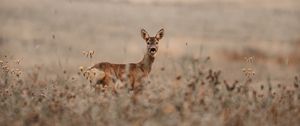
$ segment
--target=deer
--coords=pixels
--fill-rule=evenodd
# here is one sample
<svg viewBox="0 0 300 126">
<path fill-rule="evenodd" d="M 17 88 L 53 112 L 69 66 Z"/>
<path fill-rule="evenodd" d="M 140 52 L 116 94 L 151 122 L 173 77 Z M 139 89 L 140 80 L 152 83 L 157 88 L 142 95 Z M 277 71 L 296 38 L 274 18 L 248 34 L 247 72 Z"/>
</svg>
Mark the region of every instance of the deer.
<svg viewBox="0 0 300 126">
<path fill-rule="evenodd" d="M 124 82 L 127 88 L 129 84 L 129 89 L 134 90 L 140 90 L 140 87 L 142 87 L 142 83 L 144 83 L 147 79 L 151 71 L 152 65 L 153 64 L 155 60 L 155 56 L 158 51 L 158 47 L 159 42 L 164 36 L 164 30 L 165 29 L 161 28 L 154 37 L 150 37 L 148 33 L 145 29 L 141 29 L 141 37 L 143 38 L 146 43 L 146 50 L 144 56 L 141 61 L 136 63 L 120 64 L 116 64 L 108 62 L 102 62 L 95 64 L 87 70 L 93 71 L 94 75 L 93 81 L 89 81 L 91 82 L 100 85 L 102 85 L 102 87 L 112 87 L 113 91 L 117 90 L 116 89 L 116 81 L 118 80 L 122 82 L 123 84 Z"/>
</svg>

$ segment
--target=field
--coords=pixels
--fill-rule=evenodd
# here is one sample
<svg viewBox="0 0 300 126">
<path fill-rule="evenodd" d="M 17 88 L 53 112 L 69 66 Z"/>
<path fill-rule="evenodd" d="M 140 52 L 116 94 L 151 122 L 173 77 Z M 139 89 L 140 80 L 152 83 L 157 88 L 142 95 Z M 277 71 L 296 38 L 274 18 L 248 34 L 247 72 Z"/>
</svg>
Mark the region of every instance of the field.
<svg viewBox="0 0 300 126">
<path fill-rule="evenodd" d="M 1 0 L 0 7 L 0 125 L 6 126 L 33 125 L 121 125 L 172 126 L 176 125 L 185 126 L 195 125 L 212 126 L 259 126 L 263 125 L 280 126 L 296 126 L 300 124 L 300 49 L 300 0 L 168 0 L 163 1 L 155 0 Z M 144 28 L 153 36 L 161 28 L 165 28 L 165 35 L 159 44 L 159 49 L 149 77 L 149 82 L 145 83 L 141 93 L 135 94 L 126 88 L 118 88 L 118 95 L 108 90 L 99 92 L 83 77 L 80 67 L 87 67 L 99 62 L 107 61 L 113 63 L 130 63 L 140 61 L 145 52 L 146 44 L 140 34 L 140 28 Z M 82 52 L 95 51 L 93 57 L 85 57 Z"/>
</svg>

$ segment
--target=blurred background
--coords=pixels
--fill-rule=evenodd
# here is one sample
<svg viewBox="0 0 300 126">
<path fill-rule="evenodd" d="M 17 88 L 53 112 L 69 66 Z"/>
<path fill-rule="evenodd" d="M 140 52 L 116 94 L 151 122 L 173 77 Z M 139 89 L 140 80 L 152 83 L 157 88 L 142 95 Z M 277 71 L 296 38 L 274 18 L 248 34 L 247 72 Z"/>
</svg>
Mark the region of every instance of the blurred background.
<svg viewBox="0 0 300 126">
<path fill-rule="evenodd" d="M 226 76 L 234 78 L 242 73 L 241 69 L 248 65 L 245 61 L 245 57 L 254 57 L 254 68 L 256 72 L 257 78 L 264 78 L 271 75 L 275 80 L 289 79 L 299 72 L 300 52 L 300 0 L 166 0 L 162 1 L 156 0 L 1 0 L 0 5 L 0 56 L 6 55 L 13 59 L 22 59 L 22 65 L 25 69 L 29 69 L 36 65 L 40 65 L 47 68 L 52 69 L 61 67 L 76 71 L 79 65 L 91 63 L 82 55 L 81 51 L 96 50 L 92 63 L 107 61 L 114 63 L 138 62 L 142 57 L 145 51 L 145 43 L 140 34 L 140 29 L 145 28 L 152 37 L 160 28 L 164 28 L 166 33 L 160 44 L 160 48 L 154 66 L 155 70 L 165 66 L 171 65 L 187 57 L 196 59 L 210 57 L 212 67 L 222 70 Z"/>
</svg>

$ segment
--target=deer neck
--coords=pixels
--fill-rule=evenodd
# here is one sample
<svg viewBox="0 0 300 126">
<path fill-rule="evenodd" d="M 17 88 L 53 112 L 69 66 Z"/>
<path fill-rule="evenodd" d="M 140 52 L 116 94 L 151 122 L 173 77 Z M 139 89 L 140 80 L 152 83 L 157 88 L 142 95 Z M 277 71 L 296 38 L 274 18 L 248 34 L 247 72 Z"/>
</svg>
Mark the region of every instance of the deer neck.
<svg viewBox="0 0 300 126">
<path fill-rule="evenodd" d="M 155 58 L 152 56 L 146 53 L 143 58 L 142 61 L 139 62 L 139 66 L 141 67 L 142 71 L 147 72 L 145 73 L 150 73 L 151 69 L 153 63 Z"/>
</svg>

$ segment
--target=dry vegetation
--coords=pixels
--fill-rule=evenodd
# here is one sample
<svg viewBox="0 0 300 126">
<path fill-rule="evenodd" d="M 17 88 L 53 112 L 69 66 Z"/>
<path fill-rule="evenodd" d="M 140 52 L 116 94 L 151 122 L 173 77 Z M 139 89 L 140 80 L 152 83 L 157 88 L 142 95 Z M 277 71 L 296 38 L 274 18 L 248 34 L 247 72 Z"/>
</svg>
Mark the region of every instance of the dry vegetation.
<svg viewBox="0 0 300 126">
<path fill-rule="evenodd" d="M 186 57 L 179 62 L 177 68 L 167 67 L 160 70 L 162 74 L 156 75 L 151 75 L 151 82 L 144 85 L 143 91 L 139 94 L 134 94 L 126 88 L 118 89 L 119 95 L 116 95 L 110 91 L 99 92 L 95 92 L 94 87 L 90 85 L 79 72 L 75 77 L 68 71 L 63 71 L 57 74 L 55 79 L 46 80 L 41 78 L 39 72 L 44 69 L 38 66 L 30 72 L 26 71 L 20 75 L 19 64 L 1 56 L 1 71 L 0 112 L 1 110 L 0 121 L 1 125 L 31 125 L 35 124 L 42 125 L 231 125 L 296 125 L 300 123 L 300 91 L 299 87 L 300 81 L 296 75 L 292 88 L 282 84 L 276 84 L 269 82 L 259 85 L 259 88 L 254 88 L 252 78 L 255 75 L 251 67 L 244 67 L 245 77 L 234 81 L 229 81 L 222 77 L 222 71 L 210 69 L 207 65 L 211 58 L 197 59 Z M 177 77 L 170 74 L 163 74 L 171 71 L 171 69 L 177 69 Z M 252 57 L 246 59 L 246 64 L 254 62 Z"/>
<path fill-rule="evenodd" d="M 296 126 L 300 124 L 300 78 L 299 74 L 300 52 L 300 4 L 298 0 L 287 0 L 283 2 L 279 0 L 223 0 L 191 0 L 187 2 L 183 0 L 168 0 L 161 3 L 157 0 L 115 0 L 111 1 L 103 0 L 11 0 L 2 0 L 0 4 L 0 125 L 16 126 L 21 125 L 96 125 L 129 126 L 133 125 L 160 126 L 173 125 L 234 126 Z M 145 44 L 138 33 L 139 29 L 145 25 L 149 31 L 154 31 L 162 26 L 166 29 L 166 37 L 160 42 L 160 47 L 149 78 L 149 82 L 145 83 L 141 92 L 136 94 L 126 88 L 119 88 L 116 94 L 108 90 L 98 90 L 99 85 L 90 84 L 83 75 L 87 67 L 99 61 L 109 61 L 115 63 L 126 63 L 140 60 Z"/>
</svg>

